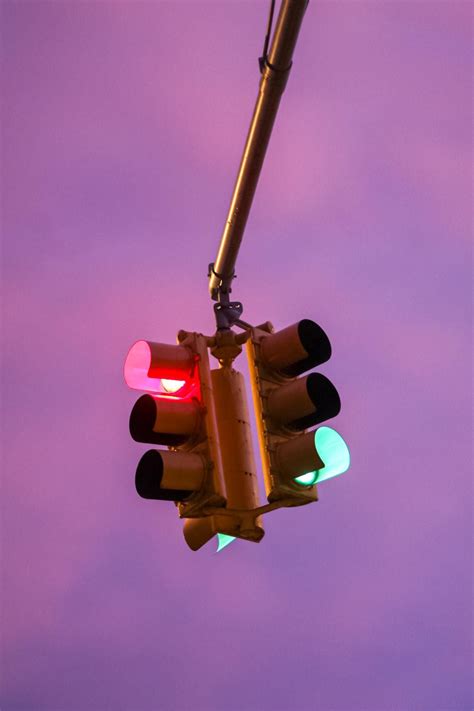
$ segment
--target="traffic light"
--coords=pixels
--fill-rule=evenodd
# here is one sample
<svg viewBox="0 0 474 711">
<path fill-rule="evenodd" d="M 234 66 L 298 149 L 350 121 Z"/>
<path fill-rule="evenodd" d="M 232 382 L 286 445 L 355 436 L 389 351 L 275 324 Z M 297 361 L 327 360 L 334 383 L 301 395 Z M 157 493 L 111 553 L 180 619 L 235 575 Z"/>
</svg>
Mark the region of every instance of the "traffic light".
<svg viewBox="0 0 474 711">
<path fill-rule="evenodd" d="M 340 398 L 334 385 L 321 373 L 303 374 L 307 371 L 326 362 L 331 357 L 331 346 L 327 335 L 319 325 L 307 318 L 278 332 L 268 323 L 251 329 L 251 337 L 247 342 L 247 352 L 267 498 L 269 502 L 285 501 L 285 505 L 299 505 L 316 501 L 318 497 L 316 483 L 344 472 L 349 466 L 349 451 L 343 439 L 334 429 L 324 426 L 310 432 L 305 431 L 337 415 L 340 410 Z"/>
<path fill-rule="evenodd" d="M 130 417 L 130 433 L 135 441 L 156 445 L 144 453 L 138 464 L 135 480 L 137 491 L 142 498 L 175 502 L 184 523 L 184 537 L 190 548 L 196 551 L 218 533 L 220 548 L 235 538 L 259 542 L 263 536 L 262 515 L 278 507 L 306 504 L 318 499 L 316 484 L 345 471 L 349 465 L 349 452 L 341 436 L 326 424 L 313 431 L 306 430 L 337 415 L 340 409 L 340 398 L 334 386 L 322 373 L 306 371 L 327 361 L 332 353 L 326 333 L 313 321 L 306 319 L 275 333 L 270 324 L 246 328 L 245 336 L 240 339 L 227 330 L 212 337 L 180 331 L 177 346 L 139 340 L 130 350 L 125 363 L 125 380 L 130 387 L 144 392 L 133 407 Z M 247 352 L 268 505 L 259 506 L 257 478 L 243 375 L 231 367 L 243 340 L 247 340 Z M 210 370 L 208 349 L 219 361 L 219 368 Z"/>
<path fill-rule="evenodd" d="M 179 507 L 180 516 L 186 519 L 184 534 L 189 546 L 196 550 L 217 533 L 214 518 L 202 519 L 204 507 L 221 507 L 225 505 L 223 474 L 206 339 L 202 334 L 180 332 L 178 345 L 161 344 L 142 340 L 134 344 L 127 355 L 124 370 L 125 381 L 131 388 L 146 391 L 135 403 L 130 416 L 130 432 L 134 441 L 169 447 L 166 449 L 150 449 L 142 456 L 137 467 L 135 481 L 138 494 L 143 498 L 170 501 L 174 501 Z"/>
</svg>

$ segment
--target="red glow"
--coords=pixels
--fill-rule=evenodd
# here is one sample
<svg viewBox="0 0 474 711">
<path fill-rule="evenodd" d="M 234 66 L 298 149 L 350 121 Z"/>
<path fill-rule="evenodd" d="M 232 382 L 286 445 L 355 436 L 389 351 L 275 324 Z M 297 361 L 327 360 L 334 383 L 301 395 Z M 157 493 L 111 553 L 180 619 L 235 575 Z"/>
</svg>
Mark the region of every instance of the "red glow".
<svg viewBox="0 0 474 711">
<path fill-rule="evenodd" d="M 168 368 L 166 374 L 166 380 L 170 381 L 174 380 L 182 382 L 182 386 L 171 394 L 167 390 L 162 383 L 162 379 L 155 376 L 150 378 L 149 374 L 151 363 L 151 352 L 150 347 L 147 341 L 140 340 L 133 345 L 127 355 L 124 367 L 124 376 L 126 384 L 131 388 L 155 394 L 172 399 L 180 400 L 184 398 L 195 397 L 199 397 L 198 379 L 197 374 L 184 381 L 182 380 L 183 373 L 179 370 L 176 371 L 176 378 L 172 378 Z"/>
<path fill-rule="evenodd" d="M 155 378 L 149 378 L 148 376 L 151 360 L 151 354 L 149 346 L 146 341 L 141 340 L 135 343 L 130 350 L 127 356 L 124 367 L 124 376 L 126 384 L 133 389 L 144 390 L 150 392 L 161 392 L 160 380 Z"/>
<path fill-rule="evenodd" d="M 191 400 L 195 397 L 197 397 L 197 395 L 187 390 L 185 395 L 181 396 L 171 395 L 161 390 L 159 393 L 153 393 L 154 397 L 157 401 L 162 400 L 171 400 L 176 401 Z M 192 388 L 195 386 L 192 384 Z"/>
</svg>

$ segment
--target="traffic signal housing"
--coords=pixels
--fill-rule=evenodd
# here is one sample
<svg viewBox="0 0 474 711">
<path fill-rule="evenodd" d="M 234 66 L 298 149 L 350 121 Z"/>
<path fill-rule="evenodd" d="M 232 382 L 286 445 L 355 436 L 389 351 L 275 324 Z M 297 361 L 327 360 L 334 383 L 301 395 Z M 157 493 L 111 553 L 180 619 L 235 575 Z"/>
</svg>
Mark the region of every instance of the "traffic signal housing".
<svg viewBox="0 0 474 711">
<path fill-rule="evenodd" d="M 269 502 L 284 501 L 287 506 L 309 503 L 318 499 L 316 483 L 347 470 L 349 463 L 349 451 L 342 437 L 333 429 L 325 426 L 311 432 L 305 430 L 336 416 L 340 410 L 341 404 L 337 390 L 328 378 L 319 372 L 304 374 L 309 370 L 326 362 L 331 357 L 331 346 L 325 331 L 312 320 L 304 319 L 276 333 L 270 323 L 251 329 L 251 338 L 247 341 L 247 352 L 266 493 Z"/>
<path fill-rule="evenodd" d="M 232 361 L 241 348 L 232 332 L 209 337 L 196 333 L 179 331 L 177 346 L 140 340 L 130 349 L 125 364 L 125 380 L 131 388 L 142 391 L 130 414 L 130 433 L 135 441 L 153 445 L 139 460 L 135 478 L 137 492 L 142 498 L 175 502 L 184 521 L 184 537 L 190 548 L 195 551 L 219 533 L 221 546 L 235 537 L 257 542 L 263 537 L 262 515 L 276 508 L 304 504 L 318 500 L 317 483 L 341 473 L 349 467 L 349 452 L 341 436 L 323 423 L 337 415 L 340 409 L 340 398 L 334 385 L 321 372 L 307 372 L 327 361 L 331 355 L 331 346 L 324 330 L 313 321 L 306 319 L 277 332 L 268 323 L 258 327 L 249 327 L 240 342 L 246 341 L 263 472 L 268 504 L 259 506 L 256 468 L 252 450 L 250 423 L 243 376 L 232 368 Z M 219 360 L 219 368 L 210 370 L 208 350 Z"/>
<path fill-rule="evenodd" d="M 131 412 L 129 426 L 132 438 L 138 442 L 164 446 L 169 449 L 150 449 L 141 457 L 136 471 L 135 482 L 138 494 L 143 498 L 176 502 L 181 516 L 190 519 L 185 528 L 185 537 L 191 548 L 200 547 L 216 533 L 211 526 L 204 536 L 203 527 L 197 524 L 204 508 L 210 506 L 219 507 L 225 505 L 222 467 L 206 339 L 202 334 L 180 332 L 178 346 L 139 340 L 134 344 L 127 355 L 124 370 L 125 381 L 131 388 L 146 391 L 135 404 Z"/>
</svg>

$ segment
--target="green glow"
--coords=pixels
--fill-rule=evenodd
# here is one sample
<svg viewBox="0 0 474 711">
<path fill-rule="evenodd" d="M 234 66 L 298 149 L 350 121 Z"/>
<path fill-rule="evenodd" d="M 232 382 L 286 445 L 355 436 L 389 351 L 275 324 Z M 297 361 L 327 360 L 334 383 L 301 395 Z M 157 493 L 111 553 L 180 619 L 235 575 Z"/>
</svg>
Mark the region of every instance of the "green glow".
<svg viewBox="0 0 474 711">
<path fill-rule="evenodd" d="M 219 552 L 233 541 L 235 540 L 235 537 L 225 534 L 218 533 L 217 535 L 218 543 L 218 547 L 216 552 Z"/>
<path fill-rule="evenodd" d="M 303 486 L 310 486 L 341 474 L 345 472 L 349 468 L 350 462 L 350 455 L 349 450 L 341 435 L 331 428 L 324 426 L 316 429 L 314 439 L 315 448 L 319 456 L 324 463 L 324 467 L 319 470 L 307 473 L 295 478 L 296 482 Z"/>
<path fill-rule="evenodd" d="M 299 484 L 303 486 L 312 486 L 316 483 L 317 477 L 317 471 L 313 471 L 302 475 L 295 478 L 295 481 Z"/>
</svg>

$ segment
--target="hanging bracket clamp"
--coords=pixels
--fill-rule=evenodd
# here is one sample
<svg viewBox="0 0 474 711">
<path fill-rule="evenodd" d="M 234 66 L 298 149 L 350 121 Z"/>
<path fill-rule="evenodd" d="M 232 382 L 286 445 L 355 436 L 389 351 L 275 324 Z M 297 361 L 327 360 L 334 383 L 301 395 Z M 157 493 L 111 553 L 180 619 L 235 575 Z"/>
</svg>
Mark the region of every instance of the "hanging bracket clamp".
<svg viewBox="0 0 474 711">
<path fill-rule="evenodd" d="M 218 302 L 214 304 L 214 311 L 216 320 L 217 330 L 220 331 L 231 329 L 235 322 L 238 322 L 243 312 L 243 306 L 241 302 L 234 301 L 230 301 L 231 286 L 232 280 L 236 277 L 233 271 L 230 277 L 226 277 L 214 271 L 214 263 L 210 263 L 208 271 L 208 277 L 214 275 L 219 281 L 219 285 L 215 290 L 213 297 Z"/>
<path fill-rule="evenodd" d="M 230 330 L 235 323 L 239 321 L 243 311 L 243 306 L 241 302 L 232 302 L 228 300 L 224 301 L 219 300 L 219 302 L 214 304 L 214 310 L 217 328 L 217 331 Z"/>
<path fill-rule="evenodd" d="M 231 274 L 226 276 L 218 273 L 214 269 L 215 264 L 210 262 L 208 269 L 208 278 L 214 277 L 218 282 L 218 286 L 214 287 L 211 294 L 213 301 L 222 300 L 222 297 L 231 293 L 232 289 L 231 287 L 233 279 L 236 278 L 235 272 L 233 269 Z"/>
</svg>

